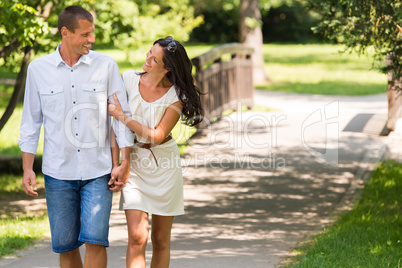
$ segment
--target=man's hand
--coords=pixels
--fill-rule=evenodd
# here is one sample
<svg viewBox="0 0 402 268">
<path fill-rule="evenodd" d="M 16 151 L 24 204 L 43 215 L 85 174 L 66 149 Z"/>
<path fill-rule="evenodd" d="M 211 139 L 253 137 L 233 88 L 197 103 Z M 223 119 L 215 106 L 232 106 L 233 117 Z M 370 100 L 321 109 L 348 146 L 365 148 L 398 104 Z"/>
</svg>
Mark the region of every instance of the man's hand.
<svg viewBox="0 0 402 268">
<path fill-rule="evenodd" d="M 130 165 L 128 161 L 123 161 L 123 163 L 119 166 L 114 167 L 112 170 L 111 174 L 111 178 L 109 181 L 109 189 L 112 191 L 119 191 L 126 186 L 127 181 L 128 181 L 130 169 Z"/>
<path fill-rule="evenodd" d="M 38 196 L 37 190 L 36 179 L 36 175 L 34 171 L 32 170 L 28 170 L 24 171 L 23 179 L 21 184 L 27 195 L 34 196 Z"/>
</svg>

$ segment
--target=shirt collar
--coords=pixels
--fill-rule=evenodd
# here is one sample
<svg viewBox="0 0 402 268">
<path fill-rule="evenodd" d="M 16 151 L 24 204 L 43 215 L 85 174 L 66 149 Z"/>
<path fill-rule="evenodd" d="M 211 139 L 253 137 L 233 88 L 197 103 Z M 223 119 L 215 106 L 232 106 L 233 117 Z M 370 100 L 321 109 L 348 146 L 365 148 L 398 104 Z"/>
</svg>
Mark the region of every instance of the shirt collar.
<svg viewBox="0 0 402 268">
<path fill-rule="evenodd" d="M 54 65 L 55 63 L 56 67 L 58 66 L 65 65 L 65 63 L 60 54 L 60 52 L 59 50 L 61 46 L 61 44 L 59 44 L 56 49 L 55 54 L 55 58 Z M 81 63 L 90 65 L 91 61 L 91 56 L 90 58 L 91 51 L 86 55 L 82 55 L 76 64 L 77 65 L 81 64 Z"/>
</svg>

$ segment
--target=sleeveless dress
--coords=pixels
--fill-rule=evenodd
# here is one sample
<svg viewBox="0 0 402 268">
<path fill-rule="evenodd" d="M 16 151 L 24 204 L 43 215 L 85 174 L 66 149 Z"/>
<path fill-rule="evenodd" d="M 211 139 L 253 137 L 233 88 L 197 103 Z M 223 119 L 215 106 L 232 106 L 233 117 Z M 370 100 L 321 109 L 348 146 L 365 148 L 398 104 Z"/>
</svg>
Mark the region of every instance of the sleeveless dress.
<svg viewBox="0 0 402 268">
<path fill-rule="evenodd" d="M 131 166 L 129 180 L 122 192 L 120 202 L 120 210 L 133 209 L 140 210 L 152 214 L 166 216 L 175 216 L 184 214 L 183 187 L 183 180 L 180 155 L 177 144 L 173 138 L 165 143 L 152 147 L 151 151 L 134 145 L 131 157 Z M 148 102 L 143 99 L 139 91 L 139 72 L 130 70 L 123 73 L 123 78 L 128 97 L 129 106 L 134 120 L 142 124 L 151 128 L 155 128 L 159 123 L 168 107 L 172 104 L 179 101 L 173 85 L 165 95 L 153 102 Z M 137 141 L 144 143 L 149 143 L 147 140 L 137 135 Z"/>
</svg>

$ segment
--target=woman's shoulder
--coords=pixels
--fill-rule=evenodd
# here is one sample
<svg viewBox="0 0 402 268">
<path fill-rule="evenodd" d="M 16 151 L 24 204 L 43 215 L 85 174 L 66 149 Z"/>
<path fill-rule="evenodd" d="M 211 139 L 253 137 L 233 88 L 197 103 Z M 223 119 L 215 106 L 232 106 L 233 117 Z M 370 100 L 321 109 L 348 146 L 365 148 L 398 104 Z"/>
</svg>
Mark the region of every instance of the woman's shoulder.
<svg viewBox="0 0 402 268">
<path fill-rule="evenodd" d="M 129 98 L 133 97 L 133 93 L 135 96 L 138 89 L 138 84 L 140 77 L 140 71 L 133 70 L 130 70 L 123 72 L 122 76 L 127 94 Z"/>
<path fill-rule="evenodd" d="M 179 99 L 176 92 L 175 86 L 174 85 L 168 90 L 167 94 L 168 100 L 170 103 L 171 104 L 175 103 L 175 102 L 179 101 Z"/>
<path fill-rule="evenodd" d="M 138 80 L 140 77 L 141 71 L 133 70 L 128 70 L 124 72 L 123 73 L 122 75 L 123 79 L 124 80 L 128 79 L 133 80 Z"/>
</svg>

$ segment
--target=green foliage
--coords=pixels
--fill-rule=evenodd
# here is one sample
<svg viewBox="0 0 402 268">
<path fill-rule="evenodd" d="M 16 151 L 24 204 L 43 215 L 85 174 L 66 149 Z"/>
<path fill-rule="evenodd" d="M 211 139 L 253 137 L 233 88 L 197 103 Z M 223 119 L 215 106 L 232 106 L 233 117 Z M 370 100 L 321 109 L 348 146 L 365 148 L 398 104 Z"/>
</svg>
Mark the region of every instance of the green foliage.
<svg viewBox="0 0 402 268">
<path fill-rule="evenodd" d="M 0 3 L 0 48 L 8 46 L 14 41 L 18 40 L 19 44 L 18 47 L 33 46 L 35 40 L 44 36 L 49 32 L 48 26 L 44 19 L 36 15 L 36 9 L 33 7 L 34 1 L 24 1 L 24 4 L 16 0 L 2 0 Z M 21 51 L 19 50 L 14 50 L 8 57 L 0 59 L 0 65 L 5 65 L 8 69 L 16 71 L 16 66 L 19 67 L 19 63 L 22 58 Z"/>
<path fill-rule="evenodd" d="M 386 0 L 382 1 L 374 0 L 345 0 L 341 1 L 335 0 L 310 0 L 310 9 L 315 11 L 322 16 L 317 26 L 312 29 L 317 33 L 321 33 L 328 39 L 345 45 L 347 49 L 354 50 L 361 54 L 366 53 L 368 48 L 374 47 L 374 65 L 385 73 L 392 69 L 395 77 L 402 77 L 402 1 Z M 394 55 L 390 69 L 384 66 L 384 59 L 387 54 Z"/>
<path fill-rule="evenodd" d="M 314 37 L 310 27 L 315 25 L 315 18 L 313 12 L 306 12 L 304 0 L 259 0 L 262 17 L 261 21 L 249 18 L 246 22 L 250 28 L 254 28 L 258 26 L 262 26 L 264 42 L 308 42 Z M 240 4 L 240 0 L 233 1 L 231 0 L 192 0 L 195 10 L 195 14 L 203 16 L 204 20 L 203 24 L 193 30 L 190 40 L 194 42 L 204 42 L 221 43 L 238 42 L 238 25 Z"/>
<path fill-rule="evenodd" d="M 402 260 L 402 243 L 401 234 L 402 218 L 400 213 L 402 210 L 402 164 L 392 160 L 380 162 L 365 188 L 362 197 L 351 211 L 341 217 L 335 225 L 325 230 L 310 241 L 311 246 L 307 245 L 298 250 L 303 254 L 297 257 L 300 261 L 295 267 L 400 267 Z"/>
<path fill-rule="evenodd" d="M 147 45 L 148 48 L 157 39 L 170 35 L 180 41 L 187 41 L 193 28 L 202 23 L 202 17 L 194 17 L 194 8 L 189 4 L 189 0 L 141 1 L 122 0 L 118 1 L 108 0 L 61 0 L 55 5 L 47 21 L 38 15 L 41 8 L 52 0 L 44 0 L 36 7 L 37 1 L 25 1 L 23 5 L 14 0 L 0 1 L 0 47 L 8 46 L 15 37 L 20 40 L 22 46 L 27 44 L 34 45 L 35 53 L 46 52 L 52 52 L 60 41 L 60 37 L 57 31 L 57 22 L 58 16 L 63 9 L 70 5 L 80 5 L 95 14 L 95 29 L 96 43 L 101 47 L 105 45 L 113 45 L 123 50 L 131 58 L 134 51 Z M 10 66 L 15 67 L 13 71 L 18 71 L 21 58 L 21 51 L 15 51 L 12 56 L 6 59 Z M 0 65 L 4 65 L 7 61 L 1 60 Z"/>
<path fill-rule="evenodd" d="M 189 40 L 189 33 L 202 22 L 201 16 L 195 17 L 193 7 L 189 6 L 189 0 L 169 0 L 161 2 L 157 1 L 141 1 L 137 3 L 126 0 L 116 2 L 112 0 L 103 0 L 103 5 L 97 6 L 98 22 L 97 26 L 101 29 L 105 42 L 112 41 L 114 45 L 124 51 L 127 55 L 129 59 L 134 59 L 138 54 L 145 55 L 145 48 L 148 50 L 155 40 L 171 35 L 177 40 L 183 42 Z M 112 5 L 113 9 L 108 8 Z"/>
<path fill-rule="evenodd" d="M 311 28 L 317 24 L 317 14 L 315 14 L 306 10 L 306 4 L 300 1 L 286 1 L 290 3 L 284 3 L 278 6 L 273 6 L 268 10 L 262 10 L 263 27 L 262 28 L 264 43 L 281 42 L 290 42 L 305 43 L 314 41 L 315 42 L 321 40 L 321 36 L 314 34 Z"/>
</svg>

